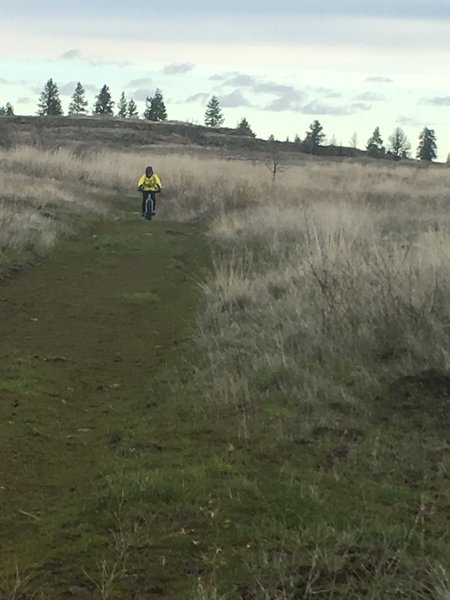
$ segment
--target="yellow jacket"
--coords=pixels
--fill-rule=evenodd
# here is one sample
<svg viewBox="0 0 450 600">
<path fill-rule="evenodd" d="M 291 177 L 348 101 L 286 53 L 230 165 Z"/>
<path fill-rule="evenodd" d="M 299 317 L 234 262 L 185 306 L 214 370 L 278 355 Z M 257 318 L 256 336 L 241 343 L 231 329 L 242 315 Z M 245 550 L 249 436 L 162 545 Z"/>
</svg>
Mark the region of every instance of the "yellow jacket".
<svg viewBox="0 0 450 600">
<path fill-rule="evenodd" d="M 159 177 L 155 172 L 151 177 L 147 177 L 145 173 L 139 180 L 138 187 L 143 186 L 144 191 L 157 191 L 161 189 L 161 181 Z"/>
</svg>

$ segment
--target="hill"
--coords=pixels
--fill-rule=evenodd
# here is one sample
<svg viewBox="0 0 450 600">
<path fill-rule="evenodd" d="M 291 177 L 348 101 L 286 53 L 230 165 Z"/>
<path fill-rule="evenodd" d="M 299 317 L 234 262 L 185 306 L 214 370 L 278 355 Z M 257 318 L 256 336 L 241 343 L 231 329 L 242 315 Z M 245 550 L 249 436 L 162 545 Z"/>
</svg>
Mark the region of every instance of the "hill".
<svg viewBox="0 0 450 600">
<path fill-rule="evenodd" d="M 213 128 L 179 121 L 155 122 L 137 119 L 124 119 L 113 117 L 78 116 L 54 117 L 21 116 L 12 118 L 3 117 L 0 126 L 0 146 L 13 142 L 30 145 L 41 145 L 45 147 L 64 146 L 83 148 L 99 146 L 115 149 L 137 149 L 152 146 L 162 146 L 165 150 L 187 148 L 199 152 L 212 150 L 223 155 L 258 159 L 278 154 L 288 161 L 309 160 L 313 155 L 304 153 L 301 145 L 291 142 L 269 141 L 242 135 L 235 128 Z M 319 148 L 320 155 L 331 157 L 365 157 L 367 153 L 353 148 L 337 146 L 324 146 Z"/>
</svg>

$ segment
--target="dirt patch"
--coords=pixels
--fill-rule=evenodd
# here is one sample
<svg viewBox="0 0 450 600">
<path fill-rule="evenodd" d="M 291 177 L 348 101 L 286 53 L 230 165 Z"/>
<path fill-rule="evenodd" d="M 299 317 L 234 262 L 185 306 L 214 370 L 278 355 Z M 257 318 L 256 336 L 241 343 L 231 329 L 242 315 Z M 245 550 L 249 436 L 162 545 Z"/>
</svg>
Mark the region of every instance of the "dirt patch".
<svg viewBox="0 0 450 600">
<path fill-rule="evenodd" d="M 397 418 L 405 420 L 409 426 L 413 425 L 424 429 L 431 426 L 437 430 L 447 431 L 450 424 L 450 374 L 433 369 L 429 369 L 416 374 L 403 377 L 396 380 L 390 385 L 386 394 L 382 397 L 377 398 L 376 403 L 385 420 L 394 413 Z"/>
</svg>

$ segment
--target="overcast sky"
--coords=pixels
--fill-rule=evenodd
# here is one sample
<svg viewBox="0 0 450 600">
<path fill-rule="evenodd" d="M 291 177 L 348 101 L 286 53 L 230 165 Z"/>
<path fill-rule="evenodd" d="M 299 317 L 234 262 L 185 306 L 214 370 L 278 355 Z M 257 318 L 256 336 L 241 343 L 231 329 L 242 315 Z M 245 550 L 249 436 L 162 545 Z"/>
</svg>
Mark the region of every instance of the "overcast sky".
<svg viewBox="0 0 450 600">
<path fill-rule="evenodd" d="M 109 84 L 116 101 L 122 91 L 136 100 L 142 112 L 146 95 L 152 95 L 157 86 L 163 89 L 170 118 L 202 122 L 206 103 L 211 94 L 219 95 L 228 125 L 233 126 L 245 115 L 259 136 L 266 137 L 272 133 L 279 139 L 303 134 L 313 119 L 320 119 L 329 138 L 347 145 L 353 133 L 357 133 L 360 146 L 364 146 L 375 126 L 379 125 L 386 139 L 397 125 L 403 126 L 415 148 L 419 131 L 425 125 L 435 128 L 442 160 L 450 150 L 450 0 L 229 0 L 220 3 L 204 0 L 165 0 L 159 4 L 149 1 L 79 0 L 75 3 L 17 0 L 3 9 L 0 25 L 0 105 L 10 101 L 18 114 L 34 114 L 40 90 L 48 78 L 53 77 L 61 88 L 63 104 L 66 108 L 78 80 L 85 84 L 91 104 L 103 83 Z"/>
</svg>

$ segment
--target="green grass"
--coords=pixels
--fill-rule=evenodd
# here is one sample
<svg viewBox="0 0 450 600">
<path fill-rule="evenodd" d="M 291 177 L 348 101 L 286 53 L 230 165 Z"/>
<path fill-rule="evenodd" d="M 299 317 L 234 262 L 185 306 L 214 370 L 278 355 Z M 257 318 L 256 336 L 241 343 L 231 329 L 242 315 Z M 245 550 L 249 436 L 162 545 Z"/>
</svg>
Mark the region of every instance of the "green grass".
<svg viewBox="0 0 450 600">
<path fill-rule="evenodd" d="M 445 569 L 450 562 L 448 536 L 449 472 L 446 431 L 441 425 L 447 380 L 405 381 L 382 389 L 372 411 L 343 412 L 339 420 L 305 431 L 295 397 L 288 402 L 277 392 L 285 372 L 257 373 L 261 401 L 257 409 L 204 402 L 197 369 L 203 361 L 193 340 L 195 317 L 202 309 L 199 283 L 209 269 L 209 251 L 200 226 L 159 222 L 143 223 L 130 217 L 115 223 L 99 223 L 89 241 L 83 233 L 61 244 L 48 259 L 2 288 L 4 314 L 0 338 L 0 598 L 13 599 L 16 562 L 22 579 L 16 598 L 48 600 L 75 597 L 130 599 L 166 598 L 183 600 L 225 598 L 232 600 L 301 598 L 446 599 Z M 425 408 L 434 402 L 440 418 Z M 342 376 L 352 379 L 346 365 Z M 149 264 L 148 255 L 159 257 Z"/>
</svg>

